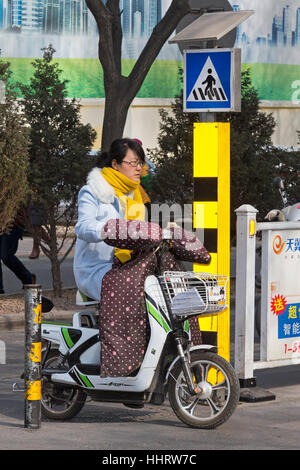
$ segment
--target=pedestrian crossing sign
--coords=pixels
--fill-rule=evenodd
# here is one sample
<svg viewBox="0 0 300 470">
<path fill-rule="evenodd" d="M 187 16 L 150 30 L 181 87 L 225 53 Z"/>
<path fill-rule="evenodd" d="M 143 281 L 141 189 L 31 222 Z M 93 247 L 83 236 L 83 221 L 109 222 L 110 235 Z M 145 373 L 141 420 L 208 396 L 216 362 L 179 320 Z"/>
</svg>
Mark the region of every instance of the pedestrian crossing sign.
<svg viewBox="0 0 300 470">
<path fill-rule="evenodd" d="M 189 112 L 219 112 L 240 111 L 241 101 L 241 58 L 240 49 L 206 49 L 202 50 L 188 50 L 184 52 L 184 111 Z"/>
</svg>

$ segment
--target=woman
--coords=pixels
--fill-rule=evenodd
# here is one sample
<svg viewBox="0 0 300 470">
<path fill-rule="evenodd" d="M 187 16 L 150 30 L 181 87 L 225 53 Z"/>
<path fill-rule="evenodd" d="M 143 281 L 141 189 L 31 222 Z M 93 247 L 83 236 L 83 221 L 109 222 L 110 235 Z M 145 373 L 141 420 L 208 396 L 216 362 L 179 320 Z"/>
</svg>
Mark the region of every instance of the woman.
<svg viewBox="0 0 300 470">
<path fill-rule="evenodd" d="M 149 328 L 144 298 L 144 282 L 147 277 L 155 272 L 156 256 L 150 248 L 157 245 L 162 238 L 161 228 L 156 224 L 144 222 L 145 209 L 139 187 L 141 174 L 145 159 L 143 149 L 139 143 L 131 139 L 119 139 L 113 142 L 109 151 L 101 155 L 98 164 L 100 168 L 94 168 L 88 176 L 87 184 L 80 190 L 78 208 L 78 221 L 75 229 L 77 237 L 74 261 L 74 272 L 76 283 L 82 293 L 91 298 L 101 300 L 99 315 L 99 333 L 101 345 L 100 377 L 117 377 L 136 374 L 142 362 L 149 340 Z M 195 259 L 208 263 L 211 258 L 200 242 L 190 254 Z M 176 269 L 174 257 L 171 253 L 167 253 L 164 265 L 166 269 Z M 173 242 L 172 246 L 180 256 L 184 246 Z M 132 236 L 134 226 L 139 237 Z M 200 334 L 197 324 L 195 330 Z M 130 247 L 134 252 L 124 248 Z M 181 243 L 187 243 L 182 238 Z"/>
<path fill-rule="evenodd" d="M 143 223 L 145 216 L 145 208 L 140 190 L 140 179 L 145 160 L 144 152 L 140 144 L 134 140 L 126 138 L 114 141 L 109 151 L 100 155 L 97 167 L 88 174 L 87 184 L 79 191 L 78 208 L 78 221 L 75 228 L 77 237 L 74 261 L 74 275 L 79 290 L 89 298 L 100 300 L 99 323 L 101 347 L 101 376 L 123 376 L 137 370 L 142 360 L 148 341 L 148 325 L 143 298 L 144 279 L 155 271 L 154 253 L 137 255 L 137 251 L 146 245 L 151 246 L 161 239 L 161 228 L 156 224 Z M 139 227 L 139 233 L 143 237 L 142 241 L 131 237 L 132 232 L 129 227 Z M 108 236 L 105 230 L 113 224 L 116 228 L 122 226 L 121 230 Z M 126 247 L 130 246 L 134 251 L 122 248 L 123 239 Z M 117 237 L 119 248 L 115 248 Z"/>
<path fill-rule="evenodd" d="M 81 292 L 91 299 L 100 300 L 102 280 L 106 273 L 111 270 L 115 254 L 122 264 L 131 258 L 130 250 L 121 250 L 107 245 L 101 237 L 101 232 L 108 219 L 129 219 L 144 220 L 145 210 L 139 188 L 141 174 L 145 159 L 145 155 L 143 149 L 139 143 L 131 139 L 125 138 L 113 141 L 109 151 L 101 154 L 98 161 L 98 166 L 89 173 L 87 183 L 79 192 L 78 205 L 78 221 L 75 228 L 77 238 L 75 250 L 74 265 L 74 274 L 77 285 Z"/>
</svg>

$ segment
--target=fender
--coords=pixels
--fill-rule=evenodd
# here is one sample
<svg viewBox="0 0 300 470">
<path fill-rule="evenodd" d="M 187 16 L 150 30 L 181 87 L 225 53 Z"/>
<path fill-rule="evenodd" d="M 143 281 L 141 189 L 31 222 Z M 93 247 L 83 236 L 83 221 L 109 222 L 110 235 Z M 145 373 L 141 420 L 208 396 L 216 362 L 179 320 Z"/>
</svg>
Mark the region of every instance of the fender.
<svg viewBox="0 0 300 470">
<path fill-rule="evenodd" d="M 217 351 L 217 347 L 213 345 L 201 344 L 203 345 L 200 345 L 194 346 L 189 349 L 189 352 L 192 352 L 196 350 L 207 351 L 215 352 Z M 173 361 L 169 367 L 167 372 L 166 375 L 164 383 L 167 383 L 170 373 L 174 365 L 180 360 L 180 356 L 177 356 Z"/>
</svg>

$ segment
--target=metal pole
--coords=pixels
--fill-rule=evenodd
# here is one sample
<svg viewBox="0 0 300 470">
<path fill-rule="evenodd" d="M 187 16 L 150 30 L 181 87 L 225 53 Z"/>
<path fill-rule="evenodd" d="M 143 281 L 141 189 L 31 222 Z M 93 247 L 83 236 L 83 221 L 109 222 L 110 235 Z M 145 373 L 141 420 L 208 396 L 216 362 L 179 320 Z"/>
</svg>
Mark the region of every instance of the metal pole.
<svg viewBox="0 0 300 470">
<path fill-rule="evenodd" d="M 40 428 L 41 423 L 41 322 L 42 318 L 41 299 L 41 285 L 25 285 L 25 348 L 24 383 L 25 394 L 24 427 L 34 429 Z"/>
<path fill-rule="evenodd" d="M 212 122 L 216 122 L 216 113 L 212 112 L 202 112 L 204 113 L 199 113 L 199 122 L 206 123 Z"/>
</svg>

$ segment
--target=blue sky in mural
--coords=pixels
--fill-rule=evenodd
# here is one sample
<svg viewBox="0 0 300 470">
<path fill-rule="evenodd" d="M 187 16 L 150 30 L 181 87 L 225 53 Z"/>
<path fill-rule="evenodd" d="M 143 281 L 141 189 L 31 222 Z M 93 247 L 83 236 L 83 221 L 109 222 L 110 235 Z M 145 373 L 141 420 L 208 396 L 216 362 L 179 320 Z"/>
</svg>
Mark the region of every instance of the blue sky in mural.
<svg viewBox="0 0 300 470">
<path fill-rule="evenodd" d="M 300 47 L 300 0 L 232 0 L 231 3 L 234 9 L 247 10 L 254 10 L 255 14 L 239 26 L 236 47 L 242 47 L 242 52 L 243 62 L 252 63 L 266 63 L 299 65 Z"/>
</svg>

